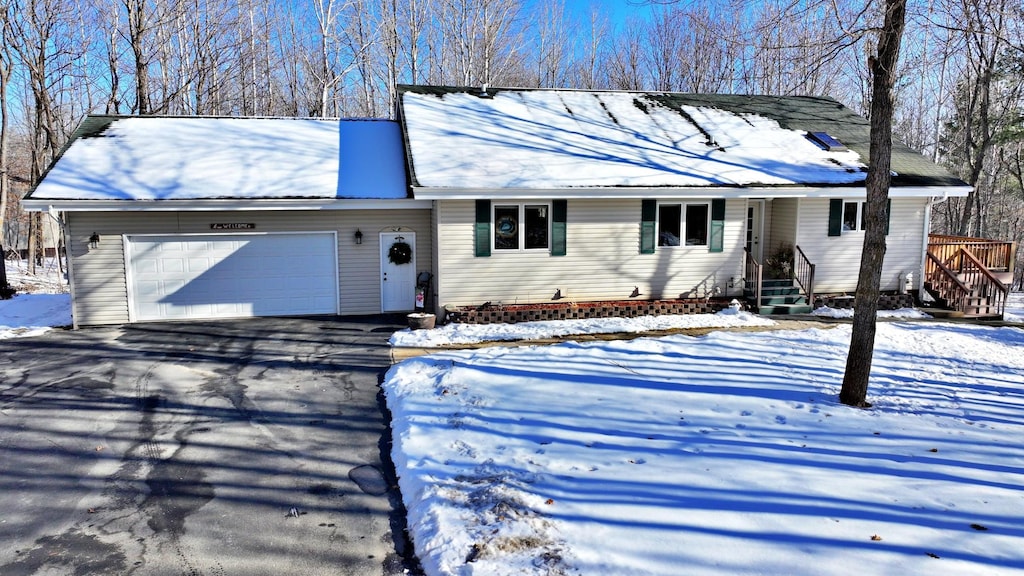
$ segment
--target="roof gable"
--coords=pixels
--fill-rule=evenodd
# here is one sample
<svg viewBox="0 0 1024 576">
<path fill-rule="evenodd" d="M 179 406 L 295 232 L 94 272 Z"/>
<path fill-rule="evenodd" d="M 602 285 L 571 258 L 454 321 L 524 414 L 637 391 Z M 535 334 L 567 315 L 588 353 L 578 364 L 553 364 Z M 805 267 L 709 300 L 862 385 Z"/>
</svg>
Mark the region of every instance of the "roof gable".
<svg viewBox="0 0 1024 576">
<path fill-rule="evenodd" d="M 326 199 L 353 198 L 382 199 L 407 197 L 400 129 L 396 122 L 380 120 L 333 120 L 274 118 L 129 117 L 92 116 L 83 121 L 75 137 L 29 197 L 33 200 L 110 200 L 285 199 L 305 198 Z"/>
<path fill-rule="evenodd" d="M 815 186 L 863 186 L 866 175 L 869 126 L 865 120 L 829 98 L 519 89 L 488 89 L 485 95 L 478 89 L 403 86 L 400 105 L 414 187 L 448 189 L 508 189 Z M 896 145 L 893 152 L 894 186 L 964 185 L 940 168 L 908 148 Z M 807 132 L 825 132 L 842 142 L 849 150 L 825 150 L 806 137 Z"/>
</svg>

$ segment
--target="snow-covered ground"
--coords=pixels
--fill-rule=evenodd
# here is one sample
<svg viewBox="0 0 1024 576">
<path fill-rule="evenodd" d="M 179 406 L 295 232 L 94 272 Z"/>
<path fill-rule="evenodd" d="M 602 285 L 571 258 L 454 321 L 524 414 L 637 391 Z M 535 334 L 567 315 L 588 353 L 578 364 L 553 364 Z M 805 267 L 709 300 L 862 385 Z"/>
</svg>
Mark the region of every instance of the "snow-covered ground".
<svg viewBox="0 0 1024 576">
<path fill-rule="evenodd" d="M 62 272 L 56 260 L 50 259 L 42 266 L 38 267 L 34 275 L 29 274 L 27 263 L 23 261 L 5 261 L 6 270 L 8 281 L 19 293 L 11 300 L 0 300 L 0 339 L 36 335 L 48 331 L 53 327 L 66 326 L 72 324 L 70 295 Z"/>
<path fill-rule="evenodd" d="M 1009 322 L 1024 323 L 1024 292 L 1014 292 L 1009 295 L 1004 313 L 1004 321 Z"/>
<path fill-rule="evenodd" d="M 777 324 L 772 320 L 746 312 L 728 309 L 716 314 L 644 316 L 635 318 L 602 318 L 555 321 L 542 321 L 507 324 L 500 323 L 481 325 L 451 323 L 431 330 L 404 330 L 394 333 L 390 340 L 391 345 L 397 347 L 434 347 L 471 344 L 489 341 L 505 341 L 534 340 L 575 335 L 628 333 L 695 328 L 713 328 L 771 326 Z"/>
<path fill-rule="evenodd" d="M 395 461 L 418 555 L 429 575 L 578 574 L 582 575 L 775 574 L 1024 574 L 1024 332 L 1019 328 L 897 321 L 879 324 L 868 410 L 848 408 L 837 402 L 851 326 L 795 331 L 715 332 L 708 335 L 445 352 L 402 362 L 389 371 L 384 387 L 393 417 Z"/>
</svg>

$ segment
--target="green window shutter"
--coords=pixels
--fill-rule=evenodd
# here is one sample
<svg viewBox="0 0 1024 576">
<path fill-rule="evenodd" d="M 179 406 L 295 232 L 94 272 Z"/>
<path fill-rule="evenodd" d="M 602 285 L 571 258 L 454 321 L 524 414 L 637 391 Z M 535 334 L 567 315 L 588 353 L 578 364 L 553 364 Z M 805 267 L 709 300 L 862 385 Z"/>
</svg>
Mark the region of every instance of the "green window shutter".
<svg viewBox="0 0 1024 576">
<path fill-rule="evenodd" d="M 640 254 L 651 254 L 655 253 L 655 248 L 657 208 L 657 204 L 656 200 L 643 200 L 642 203 L 640 250 Z"/>
<path fill-rule="evenodd" d="M 566 230 L 567 200 L 554 200 L 552 203 L 552 233 L 551 256 L 566 256 Z"/>
<path fill-rule="evenodd" d="M 841 236 L 842 228 L 843 199 L 830 199 L 829 204 L 828 231 L 828 236 Z"/>
<path fill-rule="evenodd" d="M 713 199 L 711 205 L 711 220 L 709 234 L 709 252 L 723 252 L 724 248 L 725 203 L 727 202 L 723 199 Z"/>
<path fill-rule="evenodd" d="M 886 223 L 885 234 L 888 235 L 890 231 L 891 217 L 891 198 L 887 198 L 886 215 Z"/>
<path fill-rule="evenodd" d="M 485 200 L 476 200 L 475 235 L 475 257 L 489 257 L 491 254 L 491 201 Z"/>
</svg>

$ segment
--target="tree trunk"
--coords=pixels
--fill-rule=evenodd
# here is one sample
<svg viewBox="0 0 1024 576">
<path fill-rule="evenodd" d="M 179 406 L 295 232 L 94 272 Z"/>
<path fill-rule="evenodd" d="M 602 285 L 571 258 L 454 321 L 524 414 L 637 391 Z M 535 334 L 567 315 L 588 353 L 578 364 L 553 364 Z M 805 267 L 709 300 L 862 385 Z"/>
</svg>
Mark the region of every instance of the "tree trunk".
<svg viewBox="0 0 1024 576">
<path fill-rule="evenodd" d="M 0 299 L 9 299 L 13 294 L 6 273 L 6 260 L 3 245 L 3 233 L 5 225 L 7 210 L 9 182 L 8 166 L 9 126 L 7 91 L 11 72 L 13 65 L 13 59 L 4 37 L 0 36 L 4 41 L 3 53 L 0 53 L 0 265 L 0 288 Z"/>
<path fill-rule="evenodd" d="M 861 407 L 871 406 L 866 400 L 876 331 L 876 319 L 883 261 L 886 248 L 885 240 L 888 192 L 891 180 L 892 123 L 894 110 L 894 86 L 906 11 L 906 0 L 886 0 L 884 25 L 879 34 L 877 56 L 869 59 L 873 83 L 872 89 L 869 167 L 866 179 L 866 227 L 858 283 L 854 302 L 855 312 L 850 347 L 840 397 L 841 403 Z"/>
</svg>

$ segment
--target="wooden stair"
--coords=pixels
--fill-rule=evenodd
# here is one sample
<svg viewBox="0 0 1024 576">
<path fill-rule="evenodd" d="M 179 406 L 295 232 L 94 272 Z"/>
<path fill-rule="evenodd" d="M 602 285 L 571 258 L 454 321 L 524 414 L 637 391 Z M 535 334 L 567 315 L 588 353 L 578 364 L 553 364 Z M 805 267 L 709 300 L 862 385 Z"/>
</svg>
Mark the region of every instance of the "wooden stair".
<svg viewBox="0 0 1024 576">
<path fill-rule="evenodd" d="M 941 307 L 953 310 L 969 318 L 1002 319 L 1010 284 L 1012 283 L 1016 249 L 1015 243 L 975 238 L 931 235 L 926 260 L 924 289 Z"/>
<path fill-rule="evenodd" d="M 747 290 L 745 296 L 752 307 L 757 309 L 758 313 L 764 315 L 784 315 L 807 314 L 811 313 L 813 309 L 802 292 L 799 286 L 789 279 L 770 279 L 762 281 L 761 297 L 759 306 L 752 290 Z"/>
</svg>

